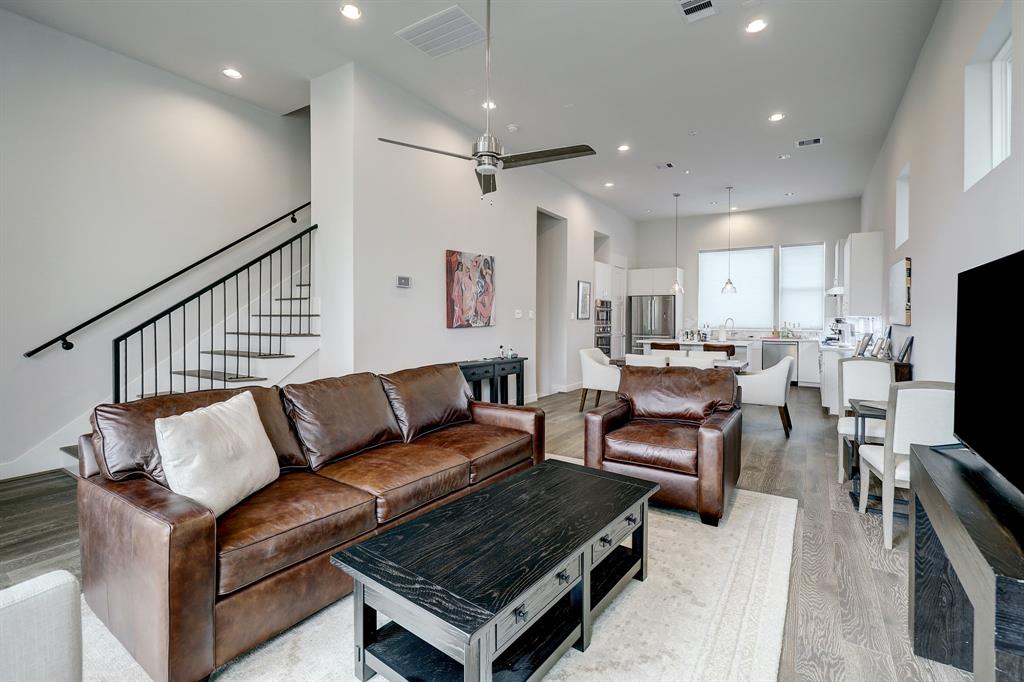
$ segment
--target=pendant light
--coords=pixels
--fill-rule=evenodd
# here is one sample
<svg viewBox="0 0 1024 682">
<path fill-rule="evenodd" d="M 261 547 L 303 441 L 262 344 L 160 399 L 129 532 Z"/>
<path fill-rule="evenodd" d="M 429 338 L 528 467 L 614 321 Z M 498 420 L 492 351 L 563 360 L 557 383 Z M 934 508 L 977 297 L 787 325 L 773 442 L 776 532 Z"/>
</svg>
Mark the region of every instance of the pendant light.
<svg viewBox="0 0 1024 682">
<path fill-rule="evenodd" d="M 675 244 L 674 257 L 675 267 L 678 272 L 678 220 L 679 216 L 678 211 L 678 202 L 680 195 L 677 191 L 673 195 L 675 199 Z M 672 288 L 673 293 L 678 294 L 684 294 L 685 292 L 682 285 L 677 276 L 674 281 Z"/>
<path fill-rule="evenodd" d="M 727 218 L 728 224 L 728 248 L 727 252 L 728 264 L 728 275 L 725 283 L 721 290 L 721 294 L 736 294 L 737 290 L 731 279 L 731 221 L 732 209 L 731 194 L 733 187 L 728 185 L 727 189 L 728 193 L 728 200 L 726 208 L 728 214 Z"/>
</svg>

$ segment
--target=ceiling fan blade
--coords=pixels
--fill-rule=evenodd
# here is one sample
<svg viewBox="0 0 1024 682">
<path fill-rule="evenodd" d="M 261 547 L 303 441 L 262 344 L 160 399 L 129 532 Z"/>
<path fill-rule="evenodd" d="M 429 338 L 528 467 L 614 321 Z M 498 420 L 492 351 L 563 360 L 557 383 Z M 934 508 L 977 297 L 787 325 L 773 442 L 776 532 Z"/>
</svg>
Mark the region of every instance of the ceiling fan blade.
<svg viewBox="0 0 1024 682">
<path fill-rule="evenodd" d="M 378 138 L 379 141 L 396 145 L 433 153 L 445 155 L 461 159 L 473 161 L 476 160 L 473 157 L 465 155 L 412 144 L 384 138 Z"/>
<path fill-rule="evenodd" d="M 482 195 L 485 195 L 496 191 L 496 175 L 484 175 L 477 172 L 478 181 L 481 189 Z"/>
<path fill-rule="evenodd" d="M 506 155 L 502 157 L 504 170 L 524 166 L 557 161 L 596 154 L 595 150 L 588 145 L 576 145 L 571 146 Z"/>
</svg>

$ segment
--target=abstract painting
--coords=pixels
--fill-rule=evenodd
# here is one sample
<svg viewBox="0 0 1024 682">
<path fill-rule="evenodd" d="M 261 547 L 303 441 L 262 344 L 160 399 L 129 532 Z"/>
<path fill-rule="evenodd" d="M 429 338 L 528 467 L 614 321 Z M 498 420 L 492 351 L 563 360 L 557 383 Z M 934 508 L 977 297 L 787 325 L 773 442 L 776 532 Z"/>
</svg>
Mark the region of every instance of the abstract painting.
<svg viewBox="0 0 1024 682">
<path fill-rule="evenodd" d="M 577 319 L 582 320 L 589 320 L 591 316 L 590 312 L 591 306 L 591 282 L 578 280 L 577 305 Z"/>
<path fill-rule="evenodd" d="M 462 251 L 446 250 L 446 322 L 448 328 L 486 327 L 494 325 L 494 257 Z"/>
</svg>

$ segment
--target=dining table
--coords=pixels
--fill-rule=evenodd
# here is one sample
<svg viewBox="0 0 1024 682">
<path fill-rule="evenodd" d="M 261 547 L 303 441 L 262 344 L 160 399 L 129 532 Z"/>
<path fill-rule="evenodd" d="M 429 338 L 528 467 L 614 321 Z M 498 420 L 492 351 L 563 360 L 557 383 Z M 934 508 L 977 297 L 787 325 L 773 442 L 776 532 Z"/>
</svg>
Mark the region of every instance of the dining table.
<svg viewBox="0 0 1024 682">
<path fill-rule="evenodd" d="M 717 368 L 728 368 L 737 373 L 741 373 L 749 368 L 749 362 L 745 360 L 723 359 L 716 359 L 713 364 Z M 627 364 L 624 358 L 614 358 L 609 360 L 609 364 L 619 367 L 623 367 Z"/>
<path fill-rule="evenodd" d="M 866 429 L 866 423 L 867 419 L 886 420 L 888 404 L 884 401 L 856 399 L 852 398 L 849 401 L 854 423 L 854 435 L 850 445 L 850 456 L 847 466 L 848 477 L 852 482 L 852 487 L 849 493 L 853 506 L 859 510 L 860 485 L 870 485 L 870 480 L 862 480 L 859 464 L 859 446 L 867 442 Z M 868 506 L 868 513 L 881 513 L 881 505 Z M 870 494 L 869 500 L 877 503 L 881 503 L 881 496 Z M 907 500 L 899 498 L 895 500 L 896 506 L 907 505 Z M 894 511 L 894 516 L 907 518 L 907 514 L 899 511 Z"/>
</svg>

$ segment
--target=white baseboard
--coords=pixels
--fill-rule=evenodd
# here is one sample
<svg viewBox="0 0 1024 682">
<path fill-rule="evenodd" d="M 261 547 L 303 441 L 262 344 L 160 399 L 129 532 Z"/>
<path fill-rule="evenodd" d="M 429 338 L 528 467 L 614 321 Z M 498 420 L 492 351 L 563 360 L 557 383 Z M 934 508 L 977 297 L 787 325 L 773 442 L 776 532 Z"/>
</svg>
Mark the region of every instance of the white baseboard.
<svg viewBox="0 0 1024 682">
<path fill-rule="evenodd" d="M 538 394 L 534 393 L 535 394 L 528 394 L 524 396 L 524 403 L 529 404 L 535 402 L 539 399 Z"/>
<path fill-rule="evenodd" d="M 582 382 L 576 382 L 571 384 L 565 385 L 552 385 L 552 391 L 559 393 L 566 393 L 574 391 L 582 388 Z"/>
</svg>

